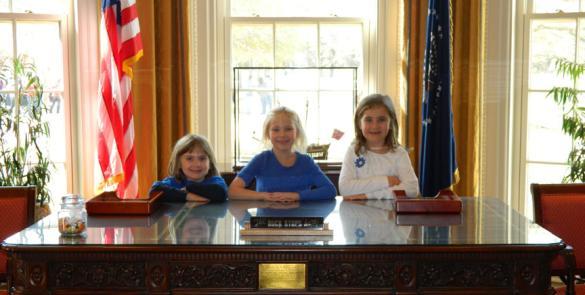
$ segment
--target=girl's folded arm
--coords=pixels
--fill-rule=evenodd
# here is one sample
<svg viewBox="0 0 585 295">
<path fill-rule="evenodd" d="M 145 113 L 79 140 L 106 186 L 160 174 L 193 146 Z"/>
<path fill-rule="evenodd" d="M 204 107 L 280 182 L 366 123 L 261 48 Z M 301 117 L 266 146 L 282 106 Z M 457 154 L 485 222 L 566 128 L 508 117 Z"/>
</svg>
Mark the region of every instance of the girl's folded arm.
<svg viewBox="0 0 585 295">
<path fill-rule="evenodd" d="M 319 170 L 318 172 L 310 176 L 313 182 L 313 188 L 299 192 L 300 199 L 301 201 L 310 200 L 329 200 L 335 198 L 337 192 L 334 185 L 328 177 L 323 173 Z"/>
<path fill-rule="evenodd" d="M 161 199 L 165 202 L 185 202 L 186 200 L 187 193 L 185 190 L 179 189 L 163 184 L 159 182 L 155 182 L 151 188 L 150 191 L 162 191 L 163 193 L 163 199 Z"/>
<path fill-rule="evenodd" d="M 230 199 L 236 200 L 240 199 L 241 200 L 264 200 L 267 193 L 263 192 L 258 192 L 246 188 L 246 184 L 244 180 L 238 176 L 236 176 L 230 185 L 228 189 L 228 194 Z"/>
</svg>

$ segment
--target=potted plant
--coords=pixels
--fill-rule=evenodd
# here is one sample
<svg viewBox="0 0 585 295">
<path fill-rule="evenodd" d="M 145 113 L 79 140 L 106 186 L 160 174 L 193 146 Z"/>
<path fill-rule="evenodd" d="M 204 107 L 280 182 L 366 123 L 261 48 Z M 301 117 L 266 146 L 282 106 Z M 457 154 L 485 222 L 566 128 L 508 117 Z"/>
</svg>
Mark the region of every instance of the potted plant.
<svg viewBox="0 0 585 295">
<path fill-rule="evenodd" d="M 555 66 L 558 74 L 569 78 L 571 83 L 570 86 L 556 87 L 549 91 L 547 96 L 551 96 L 558 105 L 562 107 L 563 112 L 562 121 L 562 128 L 563 132 L 571 137 L 572 141 L 572 147 L 568 157 L 568 163 L 570 167 L 569 173 L 563 178 L 563 182 L 585 182 L 585 108 L 579 102 L 579 96 L 581 95 L 577 89 L 577 83 L 585 71 L 585 64 L 573 62 L 565 59 L 556 59 Z"/>
<path fill-rule="evenodd" d="M 0 91 L 8 85 L 15 85 L 4 92 L 0 92 L 0 186 L 36 186 L 37 194 L 36 198 L 37 206 L 41 208 L 47 208 L 51 198 L 48 187 L 51 176 L 52 163 L 48 157 L 46 141 L 50 133 L 46 117 L 47 109 L 43 101 L 43 86 L 38 76 L 34 63 L 25 55 L 21 55 L 15 58 L 0 57 Z"/>
</svg>

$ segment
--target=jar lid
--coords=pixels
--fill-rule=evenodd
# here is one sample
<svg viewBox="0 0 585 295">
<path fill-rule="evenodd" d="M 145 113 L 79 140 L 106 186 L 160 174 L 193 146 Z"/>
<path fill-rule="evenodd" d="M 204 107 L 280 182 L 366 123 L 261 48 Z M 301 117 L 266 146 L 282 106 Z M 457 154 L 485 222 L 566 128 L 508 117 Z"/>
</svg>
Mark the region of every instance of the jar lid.
<svg viewBox="0 0 585 295">
<path fill-rule="evenodd" d="M 84 203 L 84 199 L 79 195 L 75 194 L 69 194 L 62 196 L 61 204 L 68 204 L 73 205 L 82 204 Z"/>
</svg>

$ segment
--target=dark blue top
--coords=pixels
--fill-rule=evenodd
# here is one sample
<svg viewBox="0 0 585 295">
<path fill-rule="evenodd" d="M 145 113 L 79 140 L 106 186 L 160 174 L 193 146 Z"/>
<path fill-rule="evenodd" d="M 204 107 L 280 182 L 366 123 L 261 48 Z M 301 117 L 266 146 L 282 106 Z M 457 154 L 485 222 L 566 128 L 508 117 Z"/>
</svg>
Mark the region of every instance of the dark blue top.
<svg viewBox="0 0 585 295">
<path fill-rule="evenodd" d="M 213 176 L 209 178 L 206 178 L 200 182 L 191 181 L 187 180 L 181 181 L 172 176 L 171 176 L 159 181 L 155 181 L 151 187 L 151 191 L 164 191 L 163 202 L 186 202 L 187 191 L 193 193 L 210 200 L 210 202 L 224 202 L 227 198 L 227 186 L 223 178 L 219 176 Z"/>
<path fill-rule="evenodd" d="M 256 190 L 260 192 L 295 192 L 299 193 L 300 201 L 313 200 L 324 200 L 333 199 L 337 194 L 335 187 L 328 177 L 323 173 L 310 156 L 296 152 L 296 159 L 294 165 L 290 167 L 285 167 L 280 164 L 271 149 L 257 155 L 238 173 L 238 177 L 244 180 L 246 186 L 248 186 L 252 180 L 256 179 Z"/>
</svg>

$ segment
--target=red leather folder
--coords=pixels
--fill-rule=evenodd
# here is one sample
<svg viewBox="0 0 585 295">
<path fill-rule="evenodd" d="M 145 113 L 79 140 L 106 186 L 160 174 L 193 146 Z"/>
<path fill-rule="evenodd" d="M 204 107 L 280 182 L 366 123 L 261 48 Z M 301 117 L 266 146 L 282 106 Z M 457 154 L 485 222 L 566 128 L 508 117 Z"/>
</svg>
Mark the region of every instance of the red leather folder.
<svg viewBox="0 0 585 295">
<path fill-rule="evenodd" d="M 407 198 L 404 191 L 395 191 L 396 198 L 395 203 L 395 210 L 397 214 L 406 213 L 415 213 L 419 214 L 424 213 L 460 213 L 462 208 L 462 203 L 460 198 L 453 192 L 449 190 L 442 190 L 437 196 L 430 198 L 417 197 L 415 198 Z"/>
<path fill-rule="evenodd" d="M 153 191 L 147 199 L 119 199 L 115 194 L 115 192 L 105 192 L 96 196 L 88 201 L 86 204 L 86 210 L 89 215 L 97 215 L 101 214 L 108 215 L 149 215 L 154 212 L 158 208 L 160 204 L 159 200 L 162 195 L 162 191 Z"/>
</svg>

